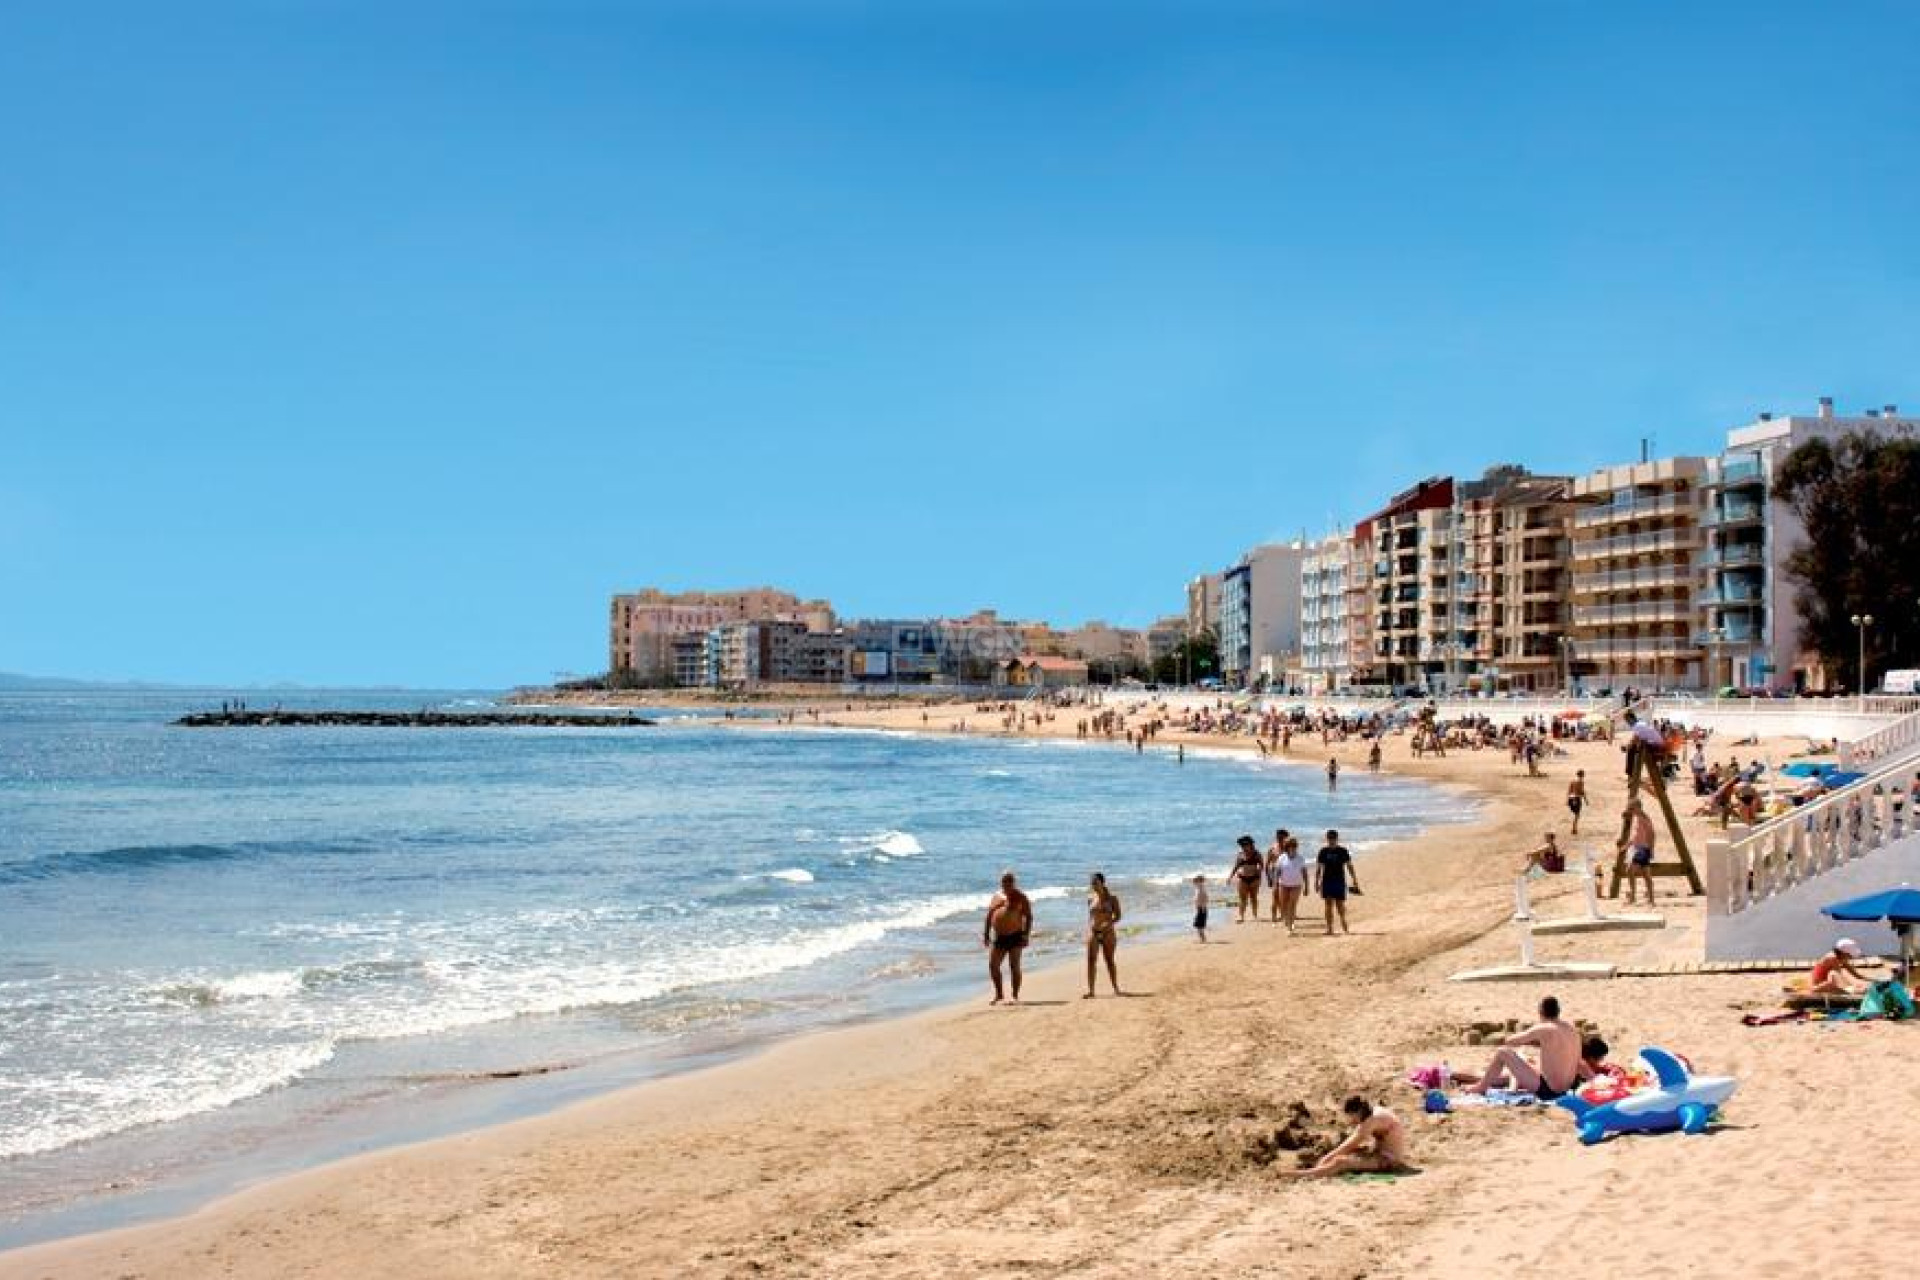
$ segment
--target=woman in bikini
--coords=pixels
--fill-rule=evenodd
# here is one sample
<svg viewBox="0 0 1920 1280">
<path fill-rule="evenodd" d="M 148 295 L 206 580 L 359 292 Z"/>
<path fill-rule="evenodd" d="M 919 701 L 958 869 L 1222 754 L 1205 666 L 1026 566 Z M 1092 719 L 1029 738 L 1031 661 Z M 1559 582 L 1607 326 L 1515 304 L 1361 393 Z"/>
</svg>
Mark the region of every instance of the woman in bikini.
<svg viewBox="0 0 1920 1280">
<path fill-rule="evenodd" d="M 1098 959 L 1103 956 L 1110 983 L 1116 996 L 1122 994 L 1118 986 L 1115 953 L 1117 938 L 1117 925 L 1123 915 L 1120 900 L 1109 890 L 1103 873 L 1092 874 L 1088 892 L 1087 979 L 1085 998 L 1094 998 Z"/>
</svg>

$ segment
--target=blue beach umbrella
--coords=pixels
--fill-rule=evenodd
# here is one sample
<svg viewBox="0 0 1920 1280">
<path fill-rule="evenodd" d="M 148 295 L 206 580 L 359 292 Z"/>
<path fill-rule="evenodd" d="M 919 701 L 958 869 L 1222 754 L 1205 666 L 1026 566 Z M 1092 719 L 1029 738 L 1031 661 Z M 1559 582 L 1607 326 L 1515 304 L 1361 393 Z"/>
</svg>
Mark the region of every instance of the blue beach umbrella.
<svg viewBox="0 0 1920 1280">
<path fill-rule="evenodd" d="M 1895 925 L 1920 923 L 1920 890 L 1904 885 L 1896 888 L 1828 905 L 1822 909 L 1822 913 L 1836 920 L 1863 922 L 1884 920 Z"/>
<path fill-rule="evenodd" d="M 1891 925 L 1901 940 L 1902 956 L 1910 975 L 1913 970 L 1913 958 L 1911 952 L 1912 926 L 1920 921 L 1920 891 L 1906 885 L 1835 903 L 1822 908 L 1822 913 L 1836 920 L 1863 922 L 1885 921 Z"/>
</svg>

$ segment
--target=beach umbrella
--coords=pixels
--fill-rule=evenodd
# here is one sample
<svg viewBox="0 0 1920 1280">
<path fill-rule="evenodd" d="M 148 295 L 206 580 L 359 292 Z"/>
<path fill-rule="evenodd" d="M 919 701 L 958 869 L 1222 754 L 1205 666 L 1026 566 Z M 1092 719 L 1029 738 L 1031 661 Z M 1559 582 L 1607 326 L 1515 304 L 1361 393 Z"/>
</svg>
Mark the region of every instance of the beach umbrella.
<svg viewBox="0 0 1920 1280">
<path fill-rule="evenodd" d="M 1920 892 L 1905 884 L 1897 888 L 1835 903 L 1822 908 L 1822 913 L 1836 920 L 1863 922 L 1885 921 L 1893 927 L 1901 941 L 1903 962 L 1910 975 L 1913 967 L 1912 944 L 1912 926 L 1920 922 Z"/>
</svg>

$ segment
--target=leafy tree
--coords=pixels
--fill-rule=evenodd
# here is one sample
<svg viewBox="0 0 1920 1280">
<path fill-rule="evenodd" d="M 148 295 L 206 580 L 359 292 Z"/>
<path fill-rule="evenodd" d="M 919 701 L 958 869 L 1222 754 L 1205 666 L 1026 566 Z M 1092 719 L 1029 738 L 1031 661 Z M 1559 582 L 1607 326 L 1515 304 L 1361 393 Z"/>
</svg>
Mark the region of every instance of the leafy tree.
<svg viewBox="0 0 1920 1280">
<path fill-rule="evenodd" d="M 1796 585 L 1796 603 L 1801 619 L 1800 644 L 1817 652 L 1829 669 L 1855 689 L 1864 687 L 1858 667 L 1858 633 L 1851 620 L 1855 614 L 1871 614 L 1875 620 L 1866 637 L 1868 671 L 1920 665 L 1920 579 L 1911 570 L 1920 560 L 1920 441 L 1867 431 L 1848 433 L 1836 441 L 1813 440 L 1796 448 L 1783 460 L 1776 476 L 1775 497 L 1793 509 L 1806 529 L 1806 540 L 1787 560 L 1787 573 Z"/>
<path fill-rule="evenodd" d="M 1208 629 L 1186 640 L 1161 656 L 1153 665 L 1152 675 L 1157 683 L 1177 683 L 1184 679 L 1191 682 L 1219 675 L 1218 638 Z"/>
</svg>

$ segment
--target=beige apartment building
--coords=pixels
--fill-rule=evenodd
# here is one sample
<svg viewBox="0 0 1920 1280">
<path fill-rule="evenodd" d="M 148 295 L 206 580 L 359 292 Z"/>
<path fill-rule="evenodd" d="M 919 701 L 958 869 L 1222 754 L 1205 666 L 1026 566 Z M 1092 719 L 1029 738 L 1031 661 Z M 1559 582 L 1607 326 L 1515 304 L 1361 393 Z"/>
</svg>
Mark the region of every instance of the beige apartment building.
<svg viewBox="0 0 1920 1280">
<path fill-rule="evenodd" d="M 1569 569 L 1570 532 L 1577 508 L 1570 477 L 1511 473 L 1491 473 L 1483 483 L 1489 491 L 1472 500 L 1471 554 L 1475 610 L 1480 629 L 1478 649 L 1496 686 L 1514 690 L 1547 691 L 1571 684 L 1571 653 L 1568 639 L 1571 585 Z"/>
<path fill-rule="evenodd" d="M 1697 599 L 1705 578 L 1705 540 L 1702 526 L 1707 459 L 1686 456 L 1602 469 L 1573 481 L 1572 494 L 1581 504 L 1572 518 L 1572 661 L 1575 674 L 1591 687 L 1700 688 L 1705 654 L 1699 636 Z"/>
<path fill-rule="evenodd" d="M 688 658 L 683 652 L 676 661 L 673 638 L 707 631 L 730 622 L 789 621 L 802 623 L 808 631 L 832 631 L 835 622 L 831 605 L 823 600 L 805 601 L 791 593 L 766 586 L 735 591 L 667 593 L 654 588 L 613 596 L 610 605 L 609 671 L 614 677 L 641 684 L 672 684 Z"/>
</svg>

